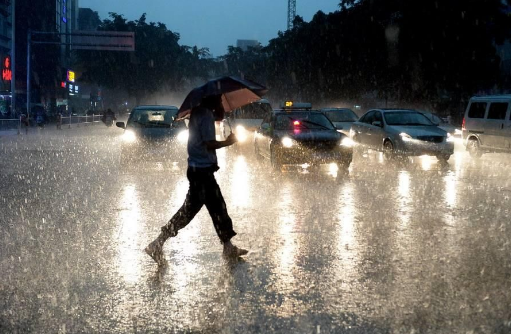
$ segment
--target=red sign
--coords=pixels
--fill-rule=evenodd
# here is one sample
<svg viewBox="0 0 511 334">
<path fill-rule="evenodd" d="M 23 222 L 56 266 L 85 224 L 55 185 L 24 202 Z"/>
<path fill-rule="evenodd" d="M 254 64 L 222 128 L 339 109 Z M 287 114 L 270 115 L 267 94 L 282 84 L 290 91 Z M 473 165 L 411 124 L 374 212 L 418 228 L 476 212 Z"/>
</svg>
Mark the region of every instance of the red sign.
<svg viewBox="0 0 511 334">
<path fill-rule="evenodd" d="M 10 56 L 6 56 L 3 62 L 2 77 L 2 78 L 4 81 L 8 81 L 12 80 L 12 73 L 11 69 Z"/>
</svg>

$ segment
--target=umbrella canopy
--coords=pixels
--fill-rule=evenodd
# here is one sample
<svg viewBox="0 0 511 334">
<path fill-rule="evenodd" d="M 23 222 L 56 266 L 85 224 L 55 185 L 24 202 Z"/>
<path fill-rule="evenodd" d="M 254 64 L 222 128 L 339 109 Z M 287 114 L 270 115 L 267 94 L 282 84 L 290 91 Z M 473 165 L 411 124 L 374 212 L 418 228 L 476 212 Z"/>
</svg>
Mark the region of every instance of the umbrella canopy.
<svg viewBox="0 0 511 334">
<path fill-rule="evenodd" d="M 221 96 L 222 105 L 224 110 L 228 112 L 261 99 L 261 98 L 267 91 L 266 87 L 252 81 L 230 76 L 220 77 L 209 81 L 203 85 L 195 88 L 189 93 L 180 107 L 177 119 L 182 119 L 188 116 L 193 108 L 200 105 L 203 98 L 213 96 Z"/>
</svg>

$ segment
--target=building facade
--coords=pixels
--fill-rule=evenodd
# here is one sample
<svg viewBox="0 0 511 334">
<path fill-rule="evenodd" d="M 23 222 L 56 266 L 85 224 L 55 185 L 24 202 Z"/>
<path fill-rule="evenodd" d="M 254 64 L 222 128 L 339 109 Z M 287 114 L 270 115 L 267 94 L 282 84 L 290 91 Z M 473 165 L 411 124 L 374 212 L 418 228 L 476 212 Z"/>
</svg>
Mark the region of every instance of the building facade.
<svg viewBox="0 0 511 334">
<path fill-rule="evenodd" d="M 240 47 L 243 51 L 247 51 L 249 47 L 255 48 L 260 47 L 260 43 L 256 40 L 246 40 L 238 39 L 236 44 L 239 49 Z"/>
</svg>

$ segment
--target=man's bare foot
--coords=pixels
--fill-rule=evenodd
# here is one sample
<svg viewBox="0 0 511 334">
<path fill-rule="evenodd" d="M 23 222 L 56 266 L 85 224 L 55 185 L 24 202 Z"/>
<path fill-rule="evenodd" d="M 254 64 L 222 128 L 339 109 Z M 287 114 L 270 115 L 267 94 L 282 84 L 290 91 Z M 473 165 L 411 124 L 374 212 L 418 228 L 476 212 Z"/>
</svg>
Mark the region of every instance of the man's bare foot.
<svg viewBox="0 0 511 334">
<path fill-rule="evenodd" d="M 163 251 L 163 243 L 158 239 L 157 239 L 152 242 L 145 248 L 145 252 L 159 265 L 157 266 L 164 266 L 167 262 L 164 256 Z"/>
<path fill-rule="evenodd" d="M 248 254 L 248 250 L 243 249 L 238 247 L 234 245 L 230 242 L 226 242 L 225 244 L 224 242 L 224 247 L 223 252 L 224 256 L 231 257 L 239 257 Z"/>
</svg>

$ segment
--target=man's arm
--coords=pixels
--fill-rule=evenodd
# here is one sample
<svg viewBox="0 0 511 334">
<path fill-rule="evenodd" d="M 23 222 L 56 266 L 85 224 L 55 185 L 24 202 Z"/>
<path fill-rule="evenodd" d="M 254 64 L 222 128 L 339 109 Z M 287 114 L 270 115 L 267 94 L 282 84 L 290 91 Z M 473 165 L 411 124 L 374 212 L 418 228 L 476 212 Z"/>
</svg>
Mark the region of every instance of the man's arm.
<svg viewBox="0 0 511 334">
<path fill-rule="evenodd" d="M 208 150 L 216 150 L 225 147 L 230 146 L 237 142 L 237 138 L 236 137 L 232 132 L 227 138 L 225 141 L 216 141 L 216 140 L 204 142 Z"/>
</svg>

